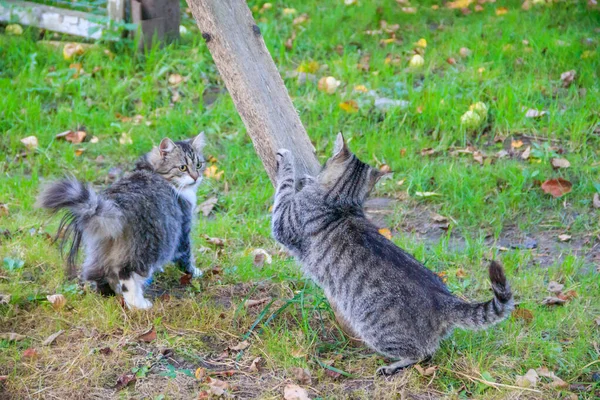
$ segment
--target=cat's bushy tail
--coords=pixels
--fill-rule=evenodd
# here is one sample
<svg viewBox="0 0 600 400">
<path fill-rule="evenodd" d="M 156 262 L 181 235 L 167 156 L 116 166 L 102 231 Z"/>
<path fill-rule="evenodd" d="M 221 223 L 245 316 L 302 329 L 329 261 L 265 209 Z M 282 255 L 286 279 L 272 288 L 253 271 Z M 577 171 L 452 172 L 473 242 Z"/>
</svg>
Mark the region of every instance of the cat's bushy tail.
<svg viewBox="0 0 600 400">
<path fill-rule="evenodd" d="M 514 307 L 513 296 L 509 285 L 506 279 L 502 265 L 496 261 L 491 261 L 489 268 L 489 275 L 494 294 L 494 298 L 488 301 L 480 303 L 474 303 L 460 302 L 453 305 L 451 312 L 454 314 L 456 326 L 467 329 L 481 329 L 499 322 L 509 316 Z"/>
<path fill-rule="evenodd" d="M 80 247 L 83 235 L 88 235 L 92 239 L 113 238 L 118 237 L 123 229 L 123 214 L 112 200 L 104 198 L 98 194 L 90 187 L 74 179 L 67 179 L 52 183 L 43 188 L 37 199 L 37 206 L 56 212 L 64 208 L 68 210 L 67 214 L 61 219 L 56 238 L 62 237 L 61 251 L 69 237 L 73 236 L 68 256 L 68 263 L 69 275 L 73 275 L 76 257 Z"/>
</svg>

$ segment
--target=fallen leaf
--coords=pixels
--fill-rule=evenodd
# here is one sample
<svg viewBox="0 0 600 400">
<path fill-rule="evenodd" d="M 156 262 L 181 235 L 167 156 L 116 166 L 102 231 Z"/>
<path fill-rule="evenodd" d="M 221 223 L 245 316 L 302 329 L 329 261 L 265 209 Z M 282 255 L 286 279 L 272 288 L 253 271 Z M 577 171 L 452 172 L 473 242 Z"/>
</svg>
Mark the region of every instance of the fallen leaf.
<svg viewBox="0 0 600 400">
<path fill-rule="evenodd" d="M 103 355 L 109 355 L 113 352 L 111 348 L 109 347 L 106 347 L 99 349 L 98 352 Z"/>
<path fill-rule="evenodd" d="M 549 282 L 547 289 L 550 292 L 555 293 L 559 293 L 563 290 L 564 286 L 564 285 L 554 281 L 550 281 L 552 282 Z"/>
<path fill-rule="evenodd" d="M 199 367 L 201 368 L 197 368 L 194 374 L 194 375 L 197 380 L 203 380 L 207 373 L 206 368 Z"/>
<path fill-rule="evenodd" d="M 25 358 L 33 359 L 38 357 L 38 354 L 36 349 L 32 348 L 27 348 L 29 349 L 24 350 L 22 354 L 22 357 Z"/>
<path fill-rule="evenodd" d="M 133 144 L 133 141 L 129 134 L 125 133 L 122 133 L 119 139 L 119 143 L 122 145 L 129 145 Z"/>
<path fill-rule="evenodd" d="M 440 223 L 443 222 L 447 222 L 448 220 L 448 218 L 444 216 L 440 215 L 436 213 L 432 213 L 432 217 L 433 221 Z"/>
<path fill-rule="evenodd" d="M 180 285 L 185 286 L 190 285 L 191 282 L 194 275 L 186 273 L 181 276 L 179 282 L 180 280 Z"/>
<path fill-rule="evenodd" d="M 423 48 L 425 48 L 427 47 L 427 43 L 426 39 L 422 38 L 416 42 L 416 46 Z"/>
<path fill-rule="evenodd" d="M 575 290 L 570 290 L 566 292 L 558 294 L 558 296 L 557 296 L 560 300 L 569 301 L 576 297 L 577 297 L 577 292 L 576 294 Z"/>
<path fill-rule="evenodd" d="M 423 66 L 425 61 L 424 60 L 423 56 L 420 55 L 420 54 L 416 54 L 412 56 L 409 62 L 409 66 L 414 69 L 417 69 Z"/>
<path fill-rule="evenodd" d="M 551 164 L 554 169 L 564 168 L 568 168 L 570 167 L 570 163 L 568 160 L 560 158 L 555 158 L 551 159 Z"/>
<path fill-rule="evenodd" d="M 511 142 L 511 146 L 513 149 L 517 149 L 523 146 L 523 142 L 520 140 L 512 140 Z"/>
<path fill-rule="evenodd" d="M 513 318 L 517 319 L 521 319 L 527 324 L 531 323 L 533 319 L 533 314 L 530 310 L 522 308 L 518 308 L 514 310 L 512 314 Z"/>
<path fill-rule="evenodd" d="M 421 156 L 427 156 L 435 154 L 436 152 L 437 151 L 432 148 L 425 148 L 421 150 L 420 153 Z"/>
<path fill-rule="evenodd" d="M 367 87 L 363 85 L 356 85 L 353 90 L 356 92 L 368 93 L 367 92 L 369 91 Z"/>
<path fill-rule="evenodd" d="M 179 74 L 171 74 L 168 79 L 168 83 L 172 86 L 175 86 L 180 84 L 185 79 Z"/>
<path fill-rule="evenodd" d="M 474 8 L 476 12 L 480 12 L 484 11 L 484 7 L 478 4 L 474 6 L 476 7 Z"/>
<path fill-rule="evenodd" d="M 525 375 L 521 376 L 517 376 L 516 383 L 517 386 L 525 388 L 535 388 L 537 384 L 538 376 L 538 375 L 534 369 L 530 369 Z"/>
<path fill-rule="evenodd" d="M 74 152 L 76 156 L 81 156 L 85 151 L 85 149 L 83 148 L 78 148 L 80 149 L 76 149 Z"/>
<path fill-rule="evenodd" d="M 439 194 L 435 192 L 418 192 L 420 191 L 414 193 L 418 197 L 428 197 L 439 196 Z"/>
<path fill-rule="evenodd" d="M 548 297 L 544 299 L 541 304 L 544 305 L 562 305 L 567 301 L 556 297 Z"/>
<path fill-rule="evenodd" d="M 454 57 L 450 57 L 446 59 L 446 62 L 451 65 L 455 65 L 456 63 L 456 59 L 452 58 Z"/>
<path fill-rule="evenodd" d="M 472 51 L 468 48 L 465 47 L 461 47 L 459 51 L 459 53 L 462 58 L 466 58 L 470 56 L 472 53 Z"/>
<path fill-rule="evenodd" d="M 467 8 L 472 4 L 474 0 L 457 0 L 455 1 L 446 3 L 446 7 L 452 9 L 462 9 Z"/>
<path fill-rule="evenodd" d="M 484 161 L 483 158 L 483 154 L 479 151 L 475 151 L 473 154 L 473 159 L 481 165 L 483 165 Z"/>
<path fill-rule="evenodd" d="M 401 11 L 408 14 L 415 14 L 417 13 L 417 9 L 414 7 L 403 7 L 402 6 Z"/>
<path fill-rule="evenodd" d="M 593 201 L 592 203 L 594 208 L 600 208 L 600 195 L 599 193 L 595 193 L 593 197 Z"/>
<path fill-rule="evenodd" d="M 364 54 L 360 59 L 358 64 L 357 65 L 357 69 L 367 72 L 370 70 L 370 60 L 371 56 L 368 54 Z"/>
<path fill-rule="evenodd" d="M 217 396 L 221 396 L 225 394 L 226 391 L 229 387 L 228 383 L 224 381 L 210 377 L 208 377 L 208 381 L 209 389 L 211 393 Z"/>
<path fill-rule="evenodd" d="M 566 234 L 562 234 L 558 236 L 558 238 L 561 242 L 565 242 L 570 241 L 571 237 L 571 235 Z"/>
<path fill-rule="evenodd" d="M 205 238 L 207 242 L 218 247 L 224 247 L 225 243 L 225 240 L 220 238 L 215 238 L 204 235 Z"/>
<path fill-rule="evenodd" d="M 550 194 L 556 198 L 560 197 L 565 194 L 571 192 L 572 183 L 564 179 L 560 178 L 553 179 L 547 180 L 541 184 L 541 187 L 544 192 Z"/>
<path fill-rule="evenodd" d="M 299 383 L 305 385 L 310 385 L 312 382 L 312 378 L 310 372 L 307 368 L 295 367 L 293 367 L 289 369 L 293 375 L 293 378 Z"/>
<path fill-rule="evenodd" d="M 356 101 L 352 100 L 351 100 L 339 103 L 339 107 L 344 111 L 348 113 L 354 113 L 358 111 L 359 107 Z"/>
<path fill-rule="evenodd" d="M 253 250 L 251 254 L 253 255 L 253 265 L 256 267 L 262 267 L 265 263 L 269 265 L 272 264 L 272 258 L 271 256 L 266 250 L 258 248 L 258 249 Z"/>
<path fill-rule="evenodd" d="M 433 375 L 438 368 L 438 366 L 432 366 L 428 367 L 425 369 L 418 364 L 415 364 L 414 367 L 419 373 L 422 376 L 429 376 Z"/>
<path fill-rule="evenodd" d="M 143 341 L 144 342 L 149 343 L 157 339 L 157 334 L 154 326 L 152 326 L 152 328 L 146 332 L 137 337 L 137 340 Z"/>
<path fill-rule="evenodd" d="M 299 25 L 305 23 L 309 18 L 308 14 L 304 13 L 297 17 L 293 20 L 293 25 Z"/>
<path fill-rule="evenodd" d="M 284 400 L 310 400 L 308 393 L 305 389 L 297 385 L 293 384 L 287 384 L 284 388 Z"/>
<path fill-rule="evenodd" d="M 531 151 L 531 146 L 528 146 L 523 152 L 520 156 L 521 159 L 526 160 L 529 158 Z"/>
<path fill-rule="evenodd" d="M 531 1 L 529 0 L 525 0 L 522 4 L 521 8 L 526 11 L 528 11 L 531 7 Z"/>
<path fill-rule="evenodd" d="M 259 299 L 253 300 L 255 299 L 249 299 L 245 301 L 244 305 L 247 309 L 248 308 L 264 304 L 270 301 L 271 299 L 270 297 L 266 297 L 266 298 Z"/>
<path fill-rule="evenodd" d="M 496 15 L 499 16 L 504 15 L 508 13 L 508 9 L 505 7 L 498 7 L 495 11 Z"/>
<path fill-rule="evenodd" d="M 202 212 L 202 213 L 204 217 L 208 217 L 214 208 L 218 201 L 218 198 L 213 196 L 203 202 L 196 207 L 196 212 Z"/>
<path fill-rule="evenodd" d="M 59 310 L 63 308 L 66 305 L 67 301 L 64 295 L 60 294 L 56 294 L 54 295 L 49 295 L 48 294 L 47 299 L 52 305 L 52 306 L 55 310 Z"/>
<path fill-rule="evenodd" d="M 126 387 L 131 384 L 136 382 L 136 378 L 135 374 L 129 373 L 122 375 L 118 378 L 115 386 L 114 389 L 118 391 Z"/>
<path fill-rule="evenodd" d="M 569 384 L 556 375 L 553 371 L 549 371 L 547 367 L 542 367 L 537 369 L 536 370 L 536 374 L 537 372 L 538 376 L 545 377 L 552 379 L 552 381 L 550 384 L 551 387 L 559 389 L 564 389 L 569 387 Z"/>
<path fill-rule="evenodd" d="M 11 295 L 9 294 L 0 294 L 0 305 L 5 304 L 5 305 L 9 304 L 11 299 Z"/>
<path fill-rule="evenodd" d="M 25 146 L 27 150 L 33 150 L 37 148 L 38 146 L 38 140 L 36 136 L 29 136 L 20 140 L 21 143 Z"/>
<path fill-rule="evenodd" d="M 63 139 L 74 144 L 78 144 L 82 142 L 84 140 L 86 136 L 86 132 L 81 130 L 77 131 L 73 131 L 69 130 L 55 135 L 56 140 L 57 139 Z"/>
<path fill-rule="evenodd" d="M 245 340 L 241 342 L 234 346 L 230 347 L 230 350 L 237 351 L 241 351 L 247 349 L 250 345 L 251 344 L 247 341 Z"/>
<path fill-rule="evenodd" d="M 382 173 L 386 174 L 391 172 L 391 168 L 390 166 L 386 164 L 382 164 L 379 169 Z"/>
<path fill-rule="evenodd" d="M 19 341 L 24 339 L 28 336 L 26 336 L 12 332 L 8 332 L 6 333 L 0 333 L 0 339 L 11 341 Z"/>
<path fill-rule="evenodd" d="M 596 326 L 600 326 L 600 317 L 597 317 L 594 321 L 596 325 Z"/>
<path fill-rule="evenodd" d="M 542 111 L 535 109 L 528 109 L 526 112 L 525 117 L 528 118 L 538 118 L 548 113 L 546 111 Z"/>
<path fill-rule="evenodd" d="M 23 29 L 21 25 L 17 24 L 8 24 L 5 28 L 5 33 L 9 35 L 19 36 L 22 35 L 23 31 Z"/>
<path fill-rule="evenodd" d="M 571 70 L 565 72 L 561 74 L 560 78 L 563 84 L 563 87 L 568 88 L 573 82 L 576 76 L 576 72 L 575 70 Z"/>
<path fill-rule="evenodd" d="M 0 203 L 0 216 L 7 216 L 10 214 L 9 210 L 8 205 L 4 203 Z"/>
<path fill-rule="evenodd" d="M 209 165 L 204 171 L 204 175 L 208 178 L 212 178 L 216 180 L 220 180 L 224 173 L 224 171 L 218 171 L 218 169 L 216 165 Z"/>
<path fill-rule="evenodd" d="M 65 332 L 64 330 L 59 330 L 59 331 L 51 335 L 46 339 L 42 342 L 42 346 L 48 346 L 52 344 L 57 338 Z"/>
<path fill-rule="evenodd" d="M 457 269 L 455 274 L 457 278 L 464 278 L 468 276 L 468 275 L 464 269 L 462 268 L 458 268 L 460 269 Z"/>
<path fill-rule="evenodd" d="M 393 239 L 392 238 L 392 236 L 391 231 L 387 228 L 382 228 L 377 231 L 383 236 L 389 240 Z"/>
<path fill-rule="evenodd" d="M 325 375 L 326 375 L 332 379 L 335 379 L 333 380 L 340 378 L 341 374 L 340 372 L 334 371 L 330 369 L 325 369 Z"/>
<path fill-rule="evenodd" d="M 461 120 L 461 125 L 469 129 L 474 129 L 479 127 L 483 121 L 483 120 L 480 114 L 472 110 L 469 110 L 464 113 L 461 117 L 460 122 Z"/>
<path fill-rule="evenodd" d="M 319 80 L 318 83 L 318 90 L 324 92 L 328 94 L 333 94 L 341 84 L 341 81 L 338 80 L 331 76 L 327 76 L 329 77 L 324 77 Z"/>
<path fill-rule="evenodd" d="M 66 43 L 63 48 L 63 58 L 66 60 L 70 60 L 74 57 L 78 55 L 82 55 L 85 53 L 85 49 L 83 45 L 79 43 Z"/>
<path fill-rule="evenodd" d="M 248 371 L 252 373 L 255 372 L 259 372 L 260 370 L 260 365 L 262 362 L 262 357 L 256 357 L 252 362 L 249 368 L 248 367 Z"/>
</svg>

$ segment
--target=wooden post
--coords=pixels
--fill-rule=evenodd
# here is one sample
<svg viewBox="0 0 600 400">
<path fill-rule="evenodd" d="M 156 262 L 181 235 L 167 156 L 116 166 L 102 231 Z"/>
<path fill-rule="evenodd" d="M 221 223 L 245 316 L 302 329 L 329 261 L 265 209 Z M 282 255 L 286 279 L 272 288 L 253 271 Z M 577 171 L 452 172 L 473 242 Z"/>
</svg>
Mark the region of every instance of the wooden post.
<svg viewBox="0 0 600 400">
<path fill-rule="evenodd" d="M 314 148 L 299 118 L 277 69 L 265 45 L 259 28 L 256 24 L 248 7 L 244 0 L 187 0 L 189 5 L 220 73 L 270 178 L 274 183 L 276 164 L 276 151 L 280 148 L 288 148 L 295 156 L 297 173 L 300 178 L 305 174 L 317 175 L 320 167 L 314 152 Z"/>
</svg>

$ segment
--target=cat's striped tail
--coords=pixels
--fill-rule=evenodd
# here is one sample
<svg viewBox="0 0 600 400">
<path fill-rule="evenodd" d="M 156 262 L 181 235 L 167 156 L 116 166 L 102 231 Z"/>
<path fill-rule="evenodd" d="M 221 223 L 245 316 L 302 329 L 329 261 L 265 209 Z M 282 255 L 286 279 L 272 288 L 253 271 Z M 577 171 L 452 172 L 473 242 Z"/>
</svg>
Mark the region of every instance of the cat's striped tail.
<svg viewBox="0 0 600 400">
<path fill-rule="evenodd" d="M 494 298 L 488 301 L 480 303 L 473 303 L 461 302 L 453 304 L 452 311 L 455 317 L 455 326 L 468 329 L 482 329 L 499 322 L 509 316 L 514 307 L 513 296 L 509 285 L 506 279 L 502 265 L 496 261 L 491 261 L 489 268 L 489 275 L 494 294 Z"/>
<path fill-rule="evenodd" d="M 66 179 L 46 185 L 38 195 L 36 206 L 48 209 L 53 212 L 57 212 L 65 207 L 68 211 L 62 219 L 57 232 L 56 238 L 62 237 L 61 246 L 61 251 L 69 238 L 73 236 L 68 256 L 68 263 L 69 275 L 73 275 L 75 268 L 75 260 L 80 247 L 83 234 L 92 239 L 115 238 L 121 234 L 123 229 L 123 214 L 112 200 L 104 198 L 98 194 L 90 187 L 74 179 Z"/>
</svg>

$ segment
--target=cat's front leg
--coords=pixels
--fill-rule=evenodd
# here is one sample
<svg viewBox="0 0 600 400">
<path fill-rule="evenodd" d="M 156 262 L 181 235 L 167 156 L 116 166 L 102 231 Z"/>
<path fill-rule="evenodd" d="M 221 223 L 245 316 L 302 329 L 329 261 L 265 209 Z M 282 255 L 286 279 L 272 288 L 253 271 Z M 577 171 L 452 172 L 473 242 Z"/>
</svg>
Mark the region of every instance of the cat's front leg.
<svg viewBox="0 0 600 400">
<path fill-rule="evenodd" d="M 293 157 L 290 151 L 281 148 L 277 153 L 277 180 L 275 198 L 273 209 L 272 226 L 272 230 L 274 238 L 293 252 L 297 250 L 301 237 L 300 233 L 301 231 L 300 220 L 294 200 L 295 191 L 294 184 L 295 173 L 293 163 Z"/>
</svg>

